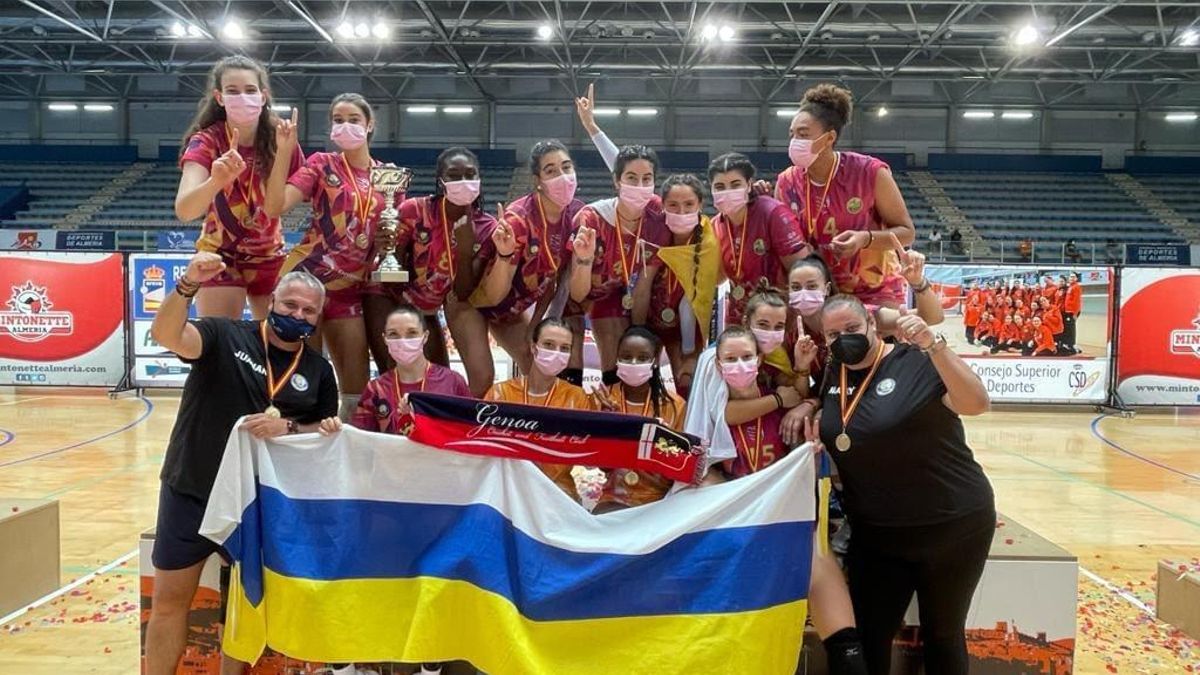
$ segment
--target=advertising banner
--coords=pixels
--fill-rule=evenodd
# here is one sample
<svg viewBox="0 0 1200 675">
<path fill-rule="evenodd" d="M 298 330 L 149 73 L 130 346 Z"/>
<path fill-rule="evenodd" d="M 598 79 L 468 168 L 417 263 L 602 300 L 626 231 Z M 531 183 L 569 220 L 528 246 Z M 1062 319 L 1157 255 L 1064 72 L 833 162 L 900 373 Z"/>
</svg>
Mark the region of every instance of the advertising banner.
<svg viewBox="0 0 1200 675">
<path fill-rule="evenodd" d="M 1189 246 L 1185 244 L 1126 244 L 1126 265 L 1158 266 L 1171 265 L 1185 266 L 1189 265 L 1191 259 Z"/>
<path fill-rule="evenodd" d="M 167 294 L 174 291 L 175 283 L 186 270 L 190 254 L 134 254 L 129 256 L 129 296 L 131 323 L 130 338 L 133 350 L 132 384 L 141 387 L 182 387 L 190 368 L 153 340 L 150 330 L 154 317 Z M 194 305 L 189 310 L 189 318 L 197 317 Z"/>
<path fill-rule="evenodd" d="M 0 254 L 0 385 L 114 386 L 120 383 L 125 370 L 125 344 L 122 259 L 118 253 L 88 253 L 12 252 Z"/>
<path fill-rule="evenodd" d="M 1111 367 L 1111 344 L 1112 271 L 1107 267 L 1031 266 L 927 265 L 926 275 L 941 299 L 946 315 L 945 322 L 934 329 L 946 335 L 949 346 L 981 377 L 993 402 L 1016 403 L 1096 403 L 1106 401 Z"/>
<path fill-rule="evenodd" d="M 1117 382 L 1117 394 L 1128 405 L 1200 405 L 1200 269 L 1127 268 L 1122 270 Z"/>
<path fill-rule="evenodd" d="M 57 231 L 56 248 L 60 250 L 114 250 L 116 246 L 116 233 L 112 231 Z"/>
<path fill-rule="evenodd" d="M 195 251 L 194 244 L 200 233 L 198 230 L 160 230 L 157 234 L 157 249 L 160 251 Z"/>
<path fill-rule="evenodd" d="M 19 229 L 0 229 L 0 250 L 36 251 L 41 250 L 52 250 L 55 246 L 55 230 Z"/>
</svg>

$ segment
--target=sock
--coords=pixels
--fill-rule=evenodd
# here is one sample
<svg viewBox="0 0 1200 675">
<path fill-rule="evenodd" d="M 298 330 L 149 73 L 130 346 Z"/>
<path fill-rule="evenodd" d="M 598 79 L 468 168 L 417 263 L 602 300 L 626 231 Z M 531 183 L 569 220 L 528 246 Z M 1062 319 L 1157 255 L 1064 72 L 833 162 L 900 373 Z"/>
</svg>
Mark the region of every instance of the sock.
<svg viewBox="0 0 1200 675">
<path fill-rule="evenodd" d="M 566 368 L 559 374 L 559 378 L 571 384 L 578 386 L 582 386 L 583 382 L 583 368 Z"/>
<path fill-rule="evenodd" d="M 830 675 L 868 675 L 863 649 L 857 630 L 853 627 L 848 627 L 840 630 L 822 641 L 826 650 L 828 665 L 828 671 Z"/>
<path fill-rule="evenodd" d="M 344 422 L 348 422 L 352 416 L 360 397 L 356 394 L 344 394 L 340 396 L 340 407 L 338 417 Z"/>
<path fill-rule="evenodd" d="M 614 369 L 602 371 L 602 383 L 606 386 L 611 386 L 620 381 L 615 368 Z"/>
</svg>

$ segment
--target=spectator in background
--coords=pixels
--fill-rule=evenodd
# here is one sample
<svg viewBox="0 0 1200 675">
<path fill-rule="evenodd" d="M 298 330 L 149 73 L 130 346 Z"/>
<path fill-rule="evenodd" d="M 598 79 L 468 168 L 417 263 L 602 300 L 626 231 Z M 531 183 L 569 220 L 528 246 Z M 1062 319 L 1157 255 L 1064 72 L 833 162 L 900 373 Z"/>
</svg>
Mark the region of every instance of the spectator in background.
<svg viewBox="0 0 1200 675">
<path fill-rule="evenodd" d="M 952 229 L 950 234 L 951 250 L 956 255 L 963 255 L 964 251 L 962 243 L 962 235 L 958 228 L 956 227 Z"/>
<path fill-rule="evenodd" d="M 1072 263 L 1080 263 L 1082 259 L 1082 255 L 1079 251 L 1075 240 L 1072 238 L 1067 240 L 1063 247 L 1064 261 Z"/>
<path fill-rule="evenodd" d="M 1018 252 L 1022 262 L 1029 262 L 1032 260 L 1033 250 L 1033 242 L 1028 236 L 1027 238 L 1022 239 L 1018 245 Z"/>
<path fill-rule="evenodd" d="M 1113 238 L 1109 238 L 1106 242 L 1105 250 L 1106 258 L 1106 263 L 1111 264 L 1118 264 L 1123 262 L 1123 254 L 1121 246 Z"/>
<path fill-rule="evenodd" d="M 942 243 L 942 234 L 939 226 L 934 224 L 929 234 L 930 252 L 930 256 L 944 257 L 943 252 L 941 247 Z"/>
</svg>

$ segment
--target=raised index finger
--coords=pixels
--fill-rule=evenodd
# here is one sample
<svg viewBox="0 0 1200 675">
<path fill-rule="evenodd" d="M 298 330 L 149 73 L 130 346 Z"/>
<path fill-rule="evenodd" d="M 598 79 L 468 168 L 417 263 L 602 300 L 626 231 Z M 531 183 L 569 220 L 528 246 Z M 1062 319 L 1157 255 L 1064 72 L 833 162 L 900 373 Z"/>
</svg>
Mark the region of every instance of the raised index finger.
<svg viewBox="0 0 1200 675">
<path fill-rule="evenodd" d="M 594 83 L 589 83 L 587 93 L 587 101 L 590 107 L 594 105 Z"/>
</svg>

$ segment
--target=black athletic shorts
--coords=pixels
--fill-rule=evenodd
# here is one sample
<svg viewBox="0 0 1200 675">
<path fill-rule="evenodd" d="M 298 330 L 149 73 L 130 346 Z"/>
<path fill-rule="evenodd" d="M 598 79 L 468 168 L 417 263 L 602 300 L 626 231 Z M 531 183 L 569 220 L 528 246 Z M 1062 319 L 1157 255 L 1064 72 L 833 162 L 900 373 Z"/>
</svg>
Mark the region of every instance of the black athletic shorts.
<svg viewBox="0 0 1200 675">
<path fill-rule="evenodd" d="M 181 570 L 202 562 L 215 552 L 228 562 L 230 558 L 221 546 L 198 533 L 206 508 L 206 501 L 177 491 L 165 483 L 160 483 L 160 490 L 156 532 L 152 555 L 152 561 L 155 568 L 165 570 Z"/>
</svg>

